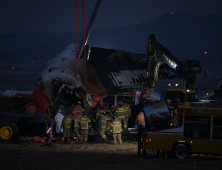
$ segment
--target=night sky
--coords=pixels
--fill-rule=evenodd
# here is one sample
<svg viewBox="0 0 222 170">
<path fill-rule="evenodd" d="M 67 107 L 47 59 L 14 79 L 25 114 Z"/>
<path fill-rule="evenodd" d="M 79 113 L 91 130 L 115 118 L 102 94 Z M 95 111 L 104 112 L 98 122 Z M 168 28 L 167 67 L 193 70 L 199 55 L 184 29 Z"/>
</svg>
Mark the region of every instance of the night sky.
<svg viewBox="0 0 222 170">
<path fill-rule="evenodd" d="M 0 33 L 25 33 L 48 32 L 59 34 L 66 32 L 74 31 L 75 15 L 75 0 L 0 0 Z M 222 14 L 222 0 L 148 0 L 103 0 L 96 18 L 93 28 L 101 28 L 118 27 L 139 24 L 145 21 L 158 18 L 164 13 L 177 12 L 200 15 L 217 14 Z M 85 0 L 86 18 L 86 24 L 87 24 L 97 0 Z M 78 31 L 82 30 L 82 0 L 78 0 Z"/>
</svg>

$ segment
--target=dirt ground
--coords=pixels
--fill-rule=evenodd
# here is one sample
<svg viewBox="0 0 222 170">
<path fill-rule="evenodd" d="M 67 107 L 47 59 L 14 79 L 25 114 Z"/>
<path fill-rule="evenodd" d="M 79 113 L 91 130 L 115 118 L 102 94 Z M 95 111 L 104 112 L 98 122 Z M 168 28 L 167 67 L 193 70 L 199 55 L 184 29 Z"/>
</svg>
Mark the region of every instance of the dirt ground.
<svg viewBox="0 0 222 170">
<path fill-rule="evenodd" d="M 107 143 L 88 143 L 82 144 L 79 142 L 56 142 L 52 143 L 55 147 L 48 147 L 44 146 L 44 143 L 36 142 L 25 141 L 14 144 L 0 144 L 0 170 L 12 170 L 19 169 L 20 159 L 22 154 L 21 170 L 43 170 L 54 169 L 58 170 L 71 169 L 83 170 L 88 169 L 95 169 L 99 170 L 106 169 L 119 170 L 117 169 L 126 170 L 124 169 L 130 170 L 145 169 L 154 170 L 160 169 L 191 170 L 194 162 L 196 163 L 196 170 L 217 170 L 221 169 L 222 165 L 222 157 L 210 156 L 194 156 L 184 160 L 172 159 L 165 157 L 156 158 L 154 154 L 149 153 L 146 158 L 137 156 L 137 142 L 124 142 L 123 145 L 115 145 L 110 141 Z"/>
</svg>

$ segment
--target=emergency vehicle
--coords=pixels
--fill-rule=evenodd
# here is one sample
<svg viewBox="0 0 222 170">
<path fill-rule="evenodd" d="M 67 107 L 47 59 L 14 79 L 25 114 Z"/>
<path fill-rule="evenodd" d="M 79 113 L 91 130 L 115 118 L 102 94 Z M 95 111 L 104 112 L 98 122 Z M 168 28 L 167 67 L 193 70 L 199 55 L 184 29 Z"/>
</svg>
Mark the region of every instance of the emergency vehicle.
<svg viewBox="0 0 222 170">
<path fill-rule="evenodd" d="M 177 108 L 178 112 L 177 113 L 177 126 L 167 129 L 154 131 L 150 130 L 144 131 L 142 140 L 144 145 L 142 146 L 144 150 L 159 150 L 166 151 L 167 156 L 171 158 L 176 158 L 183 159 L 189 157 L 189 155 L 195 153 L 199 154 L 203 154 L 222 155 L 222 106 L 210 105 L 203 104 L 202 107 L 190 104 L 190 106 L 186 107 L 182 106 Z"/>
</svg>

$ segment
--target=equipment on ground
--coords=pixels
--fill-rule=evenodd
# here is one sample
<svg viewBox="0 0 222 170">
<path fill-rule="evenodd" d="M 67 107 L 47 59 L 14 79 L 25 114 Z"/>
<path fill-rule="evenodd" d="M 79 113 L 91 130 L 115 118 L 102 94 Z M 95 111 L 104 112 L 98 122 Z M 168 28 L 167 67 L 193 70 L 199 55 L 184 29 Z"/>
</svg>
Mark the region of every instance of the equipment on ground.
<svg viewBox="0 0 222 170">
<path fill-rule="evenodd" d="M 22 114 L 4 113 L 0 113 L 0 142 L 17 142 L 19 138 L 19 136 L 24 136 L 29 135 L 33 136 L 37 135 L 41 136 L 45 134 L 46 132 L 46 123 L 42 121 L 42 114 Z"/>
</svg>

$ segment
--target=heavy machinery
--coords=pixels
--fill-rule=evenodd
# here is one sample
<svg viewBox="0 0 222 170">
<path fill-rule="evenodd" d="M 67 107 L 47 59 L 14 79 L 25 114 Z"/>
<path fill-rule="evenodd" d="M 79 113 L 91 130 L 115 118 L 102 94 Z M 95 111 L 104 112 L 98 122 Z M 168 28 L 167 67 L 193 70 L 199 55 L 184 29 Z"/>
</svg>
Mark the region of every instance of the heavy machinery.
<svg viewBox="0 0 222 170">
<path fill-rule="evenodd" d="M 6 113 L 2 112 L 1 114 L 0 112 L 0 142 L 17 142 L 19 138 L 19 136 L 29 136 L 27 135 L 33 136 L 37 135 L 41 136 L 45 134 L 46 132 L 46 121 L 45 123 L 42 119 L 42 114 L 22 114 Z"/>
<path fill-rule="evenodd" d="M 93 23 L 101 2 L 101 0 L 98 0 L 87 28 L 86 31 L 86 39 L 82 41 L 82 43 L 78 44 L 78 57 L 75 57 L 76 47 L 75 43 L 71 44 L 56 57 L 45 64 L 45 67 L 40 76 L 37 84 L 31 98 L 32 102 L 27 109 L 30 113 L 41 112 L 45 118 L 52 122 L 55 122 L 53 118 L 59 108 L 62 109 L 71 109 L 78 100 L 82 101 L 83 105 L 85 109 L 92 107 L 96 104 L 104 97 L 110 95 L 128 91 L 136 90 L 142 88 L 146 93 L 150 93 L 155 87 L 158 79 L 169 79 L 175 77 L 185 78 L 186 82 L 186 85 L 193 85 L 195 78 L 195 74 L 202 71 L 202 67 L 199 62 L 194 60 L 180 59 L 175 58 L 163 44 L 158 41 L 153 33 L 149 38 L 149 51 L 148 58 L 146 54 L 135 54 L 125 51 L 93 47 L 89 48 L 86 44 Z M 85 50 L 86 58 L 82 53 L 84 48 Z"/>
<path fill-rule="evenodd" d="M 169 79 L 174 77 L 178 77 L 184 81 L 184 88 L 187 89 L 195 89 L 195 84 L 196 73 L 201 73 L 203 69 L 202 66 L 199 61 L 180 58 L 176 58 L 163 43 L 160 42 L 155 35 L 156 34 L 151 34 L 148 39 L 148 48 L 147 50 L 148 54 L 148 58 L 147 75 L 146 79 L 147 83 L 145 88 L 144 86 L 146 93 L 150 93 L 155 89 L 158 79 L 163 79 L 161 78 L 166 77 Z M 166 68 L 170 67 L 171 71 L 166 74 L 166 72 L 162 72 L 160 69 L 162 64 L 164 64 L 163 68 L 164 67 Z"/>
<path fill-rule="evenodd" d="M 194 153 L 201 154 L 222 155 L 222 146 L 221 148 L 222 140 L 222 125 L 221 127 L 222 119 L 221 120 L 222 112 L 222 106 L 215 105 L 211 105 L 210 104 L 211 108 L 207 107 L 203 103 L 202 106 L 190 105 L 189 107 L 185 106 L 180 106 L 177 108 L 178 112 L 177 121 L 179 126 L 172 128 L 161 129 L 156 131 L 149 130 L 143 132 L 143 138 L 142 140 L 144 153 L 146 153 L 146 150 L 161 150 L 167 153 L 168 157 L 183 159 L 189 157 L 189 155 Z"/>
</svg>

